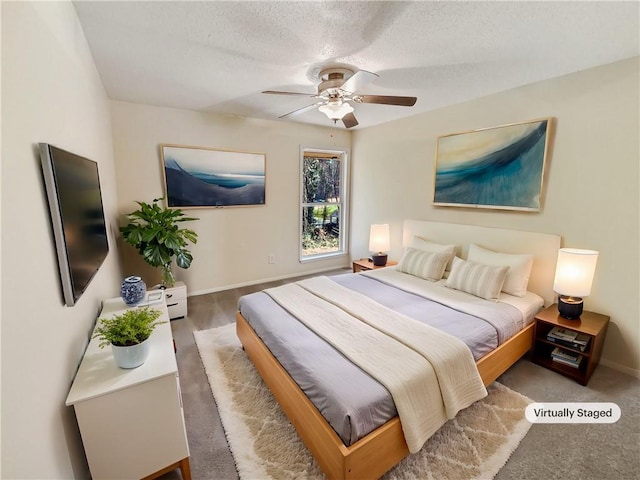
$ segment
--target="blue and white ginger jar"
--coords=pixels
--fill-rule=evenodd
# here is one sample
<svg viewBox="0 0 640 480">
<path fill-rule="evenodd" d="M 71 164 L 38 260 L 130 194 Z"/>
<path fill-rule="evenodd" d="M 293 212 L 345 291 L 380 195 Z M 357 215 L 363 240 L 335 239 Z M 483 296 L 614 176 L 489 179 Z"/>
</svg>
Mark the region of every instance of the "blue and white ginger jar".
<svg viewBox="0 0 640 480">
<path fill-rule="evenodd" d="M 121 286 L 121 296 L 125 303 L 130 306 L 134 306 L 140 303 L 145 298 L 146 290 L 146 283 L 138 276 L 130 276 L 125 278 Z"/>
</svg>

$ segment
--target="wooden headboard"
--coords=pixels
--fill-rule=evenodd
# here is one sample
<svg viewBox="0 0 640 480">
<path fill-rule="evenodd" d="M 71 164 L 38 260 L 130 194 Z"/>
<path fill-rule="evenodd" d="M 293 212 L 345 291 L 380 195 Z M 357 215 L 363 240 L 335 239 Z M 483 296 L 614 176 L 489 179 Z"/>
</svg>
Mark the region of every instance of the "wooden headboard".
<svg viewBox="0 0 640 480">
<path fill-rule="evenodd" d="M 527 253 L 534 255 L 534 262 L 528 285 L 529 290 L 541 296 L 547 306 L 553 303 L 556 295 L 552 290 L 558 250 L 561 243 L 561 237 L 557 235 L 469 225 L 413 220 L 404 220 L 403 245 L 408 245 L 414 235 L 433 242 L 457 245 L 457 255 L 466 260 L 469 243 L 474 243 L 482 247 L 499 252 L 510 253 Z"/>
</svg>

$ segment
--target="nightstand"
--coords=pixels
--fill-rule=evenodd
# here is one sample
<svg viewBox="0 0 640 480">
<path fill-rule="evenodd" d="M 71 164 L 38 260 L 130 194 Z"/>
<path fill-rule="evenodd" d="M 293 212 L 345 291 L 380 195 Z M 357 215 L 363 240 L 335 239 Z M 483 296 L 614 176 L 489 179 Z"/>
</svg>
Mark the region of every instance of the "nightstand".
<svg viewBox="0 0 640 480">
<path fill-rule="evenodd" d="M 384 268 L 390 266 L 395 266 L 398 262 L 391 261 L 387 261 L 386 265 L 382 266 L 375 266 L 371 260 L 365 258 L 365 259 L 354 260 L 352 264 L 353 272 L 354 273 L 376 269 L 380 268 Z"/>
<path fill-rule="evenodd" d="M 583 311 L 580 319 L 570 320 L 560 317 L 557 308 L 557 303 L 538 313 L 535 317 L 534 340 L 532 355 L 532 361 L 537 364 L 543 366 L 574 380 L 585 386 L 600 360 L 609 320 L 609 316 L 587 311 Z M 549 334 L 555 326 L 565 330 L 568 336 L 565 340 Z M 578 357 L 578 362 L 562 360 L 565 358 Z M 570 339 L 575 333 L 581 335 L 576 339 Z"/>
</svg>

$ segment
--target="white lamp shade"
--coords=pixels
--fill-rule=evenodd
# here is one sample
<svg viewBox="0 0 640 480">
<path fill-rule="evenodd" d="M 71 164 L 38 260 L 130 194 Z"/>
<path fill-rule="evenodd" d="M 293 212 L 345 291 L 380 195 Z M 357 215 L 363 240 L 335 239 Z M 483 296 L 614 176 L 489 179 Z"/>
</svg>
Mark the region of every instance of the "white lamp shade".
<svg viewBox="0 0 640 480">
<path fill-rule="evenodd" d="M 560 295 L 580 297 L 588 296 L 590 294 L 595 270 L 598 257 L 598 251 L 568 248 L 564 248 L 559 250 L 556 268 L 553 290 Z"/>
<path fill-rule="evenodd" d="M 319 107 L 319 111 L 323 113 L 333 120 L 339 120 L 349 113 L 353 112 L 354 108 L 350 104 L 340 101 L 336 102 L 330 102 L 326 104 Z"/>
<path fill-rule="evenodd" d="M 369 251 L 384 252 L 390 250 L 390 243 L 389 224 L 375 224 L 371 225 L 370 232 Z"/>
</svg>

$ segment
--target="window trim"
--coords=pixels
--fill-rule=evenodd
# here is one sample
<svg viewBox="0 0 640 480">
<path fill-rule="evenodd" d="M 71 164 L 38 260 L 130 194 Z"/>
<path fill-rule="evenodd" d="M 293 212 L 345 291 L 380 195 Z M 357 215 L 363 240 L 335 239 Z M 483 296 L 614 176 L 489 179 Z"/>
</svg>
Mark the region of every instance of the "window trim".
<svg viewBox="0 0 640 480">
<path fill-rule="evenodd" d="M 329 148 L 309 147 L 301 146 L 299 157 L 299 195 L 298 218 L 298 230 L 299 262 L 304 263 L 348 255 L 348 237 L 349 207 L 348 203 L 350 190 L 349 171 L 349 163 L 350 151 L 346 148 L 335 149 Z M 340 194 L 341 202 L 338 203 L 340 212 L 340 243 L 339 250 L 335 252 L 325 253 L 310 255 L 303 255 L 302 240 L 302 210 L 307 206 L 322 206 L 322 202 L 310 204 L 303 201 L 304 162 L 305 152 L 311 152 L 319 158 L 330 158 L 337 156 L 341 158 L 341 189 Z M 337 205 L 332 203 L 329 205 Z"/>
</svg>

